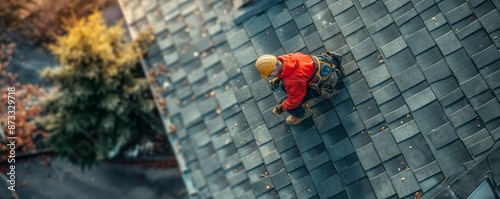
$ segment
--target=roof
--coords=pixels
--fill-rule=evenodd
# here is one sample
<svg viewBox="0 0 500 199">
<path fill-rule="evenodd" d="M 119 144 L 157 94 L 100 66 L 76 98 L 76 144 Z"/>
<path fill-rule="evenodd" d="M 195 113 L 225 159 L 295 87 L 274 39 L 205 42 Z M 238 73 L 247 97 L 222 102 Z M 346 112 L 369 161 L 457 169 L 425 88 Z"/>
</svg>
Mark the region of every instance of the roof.
<svg viewBox="0 0 500 199">
<path fill-rule="evenodd" d="M 156 92 L 167 104 L 162 113 L 182 171 L 190 194 L 193 198 L 312 198 L 395 198 L 412 197 L 418 191 L 429 197 L 442 191 L 467 170 L 481 161 L 498 145 L 500 136 L 500 23 L 499 0 L 456 0 L 452 1 L 430 0 L 305 0 L 269 1 L 270 7 L 240 25 L 234 23 L 234 10 L 228 1 L 216 0 L 207 1 L 197 0 L 142 1 L 120 0 L 132 34 L 152 26 L 156 39 L 144 60 L 152 78 Z M 285 116 L 275 117 L 270 112 L 284 92 L 271 89 L 255 70 L 253 65 L 258 56 L 265 53 L 278 55 L 298 51 L 310 54 L 318 54 L 327 50 L 343 54 L 344 73 L 338 86 L 339 93 L 330 100 L 319 98 L 309 102 L 314 116 L 297 126 L 289 126 L 284 123 Z"/>
</svg>

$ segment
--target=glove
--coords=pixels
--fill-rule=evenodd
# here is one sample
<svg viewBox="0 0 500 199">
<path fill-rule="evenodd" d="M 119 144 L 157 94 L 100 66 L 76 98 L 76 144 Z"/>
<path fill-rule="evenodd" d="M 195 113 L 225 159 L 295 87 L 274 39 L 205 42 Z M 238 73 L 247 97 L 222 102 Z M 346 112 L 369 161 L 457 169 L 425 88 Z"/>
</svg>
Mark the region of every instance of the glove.
<svg viewBox="0 0 500 199">
<path fill-rule="evenodd" d="M 272 114 L 278 116 L 282 113 L 283 113 L 283 109 L 281 105 L 278 105 L 273 109 Z"/>
<path fill-rule="evenodd" d="M 273 78 L 273 79 L 269 81 L 269 83 L 272 89 L 273 89 L 278 86 L 280 81 L 281 81 L 281 79 L 276 77 L 277 78 Z"/>
</svg>

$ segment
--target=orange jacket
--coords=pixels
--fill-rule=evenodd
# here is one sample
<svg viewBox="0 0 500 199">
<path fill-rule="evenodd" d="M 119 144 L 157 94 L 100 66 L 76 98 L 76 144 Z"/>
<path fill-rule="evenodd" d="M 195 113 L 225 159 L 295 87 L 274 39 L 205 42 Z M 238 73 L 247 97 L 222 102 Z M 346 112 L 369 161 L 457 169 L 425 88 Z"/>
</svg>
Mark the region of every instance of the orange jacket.
<svg viewBox="0 0 500 199">
<path fill-rule="evenodd" d="M 309 84 L 308 80 L 312 77 L 315 71 L 315 66 L 314 62 L 310 56 L 299 52 L 278 56 L 277 59 L 283 62 L 283 70 L 278 76 L 278 78 L 282 79 L 288 98 L 281 103 L 283 110 L 287 111 L 296 108 L 302 104 L 302 100 L 306 94 L 306 91 Z"/>
</svg>

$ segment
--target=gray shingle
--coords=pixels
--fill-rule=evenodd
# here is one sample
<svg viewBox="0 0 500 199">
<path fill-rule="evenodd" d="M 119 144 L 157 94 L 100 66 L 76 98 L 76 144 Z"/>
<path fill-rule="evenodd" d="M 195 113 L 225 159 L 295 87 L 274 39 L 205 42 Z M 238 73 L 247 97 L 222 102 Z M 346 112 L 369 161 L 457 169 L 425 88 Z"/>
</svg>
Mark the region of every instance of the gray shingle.
<svg viewBox="0 0 500 199">
<path fill-rule="evenodd" d="M 382 162 L 381 161 L 373 145 L 373 143 L 370 143 L 356 150 L 356 152 L 365 171 L 369 170 L 374 167 L 380 164 Z"/>
<path fill-rule="evenodd" d="M 340 120 L 335 110 L 332 110 L 322 115 L 317 117 L 313 117 L 314 124 L 315 124 L 318 131 L 321 134 L 336 126 L 340 124 Z"/>
<path fill-rule="evenodd" d="M 353 5 L 352 1 L 348 0 L 341 0 L 329 6 L 329 8 L 334 17 L 335 16 L 339 14 L 353 6 Z"/>
<path fill-rule="evenodd" d="M 417 55 L 435 45 L 435 43 L 429 32 L 424 28 L 405 38 L 407 43 L 409 47 L 415 55 Z"/>
<path fill-rule="evenodd" d="M 370 179 L 372 186 L 377 197 L 378 198 L 388 198 L 393 195 L 397 193 L 396 192 L 393 186 L 389 177 L 386 172 L 383 172 L 375 177 Z"/>
<path fill-rule="evenodd" d="M 496 60 L 500 59 L 500 54 L 498 48 L 494 45 L 490 45 L 490 46 L 486 48 L 480 52 L 476 54 L 471 56 L 472 59 L 478 68 L 480 69 L 495 61 Z"/>
<path fill-rule="evenodd" d="M 270 18 L 271 23 L 274 28 L 277 28 L 290 21 L 291 19 L 292 21 L 292 16 L 291 16 L 289 11 L 286 9 L 283 10 L 278 14 Z"/>
<path fill-rule="evenodd" d="M 352 153 L 355 152 L 353 147 L 350 141 L 350 139 L 346 138 L 341 141 L 335 144 L 330 146 L 327 149 L 329 154 L 333 162 L 339 160 Z"/>
<path fill-rule="evenodd" d="M 414 176 L 411 172 L 401 172 L 395 176 L 391 177 L 391 180 L 397 193 L 400 198 L 402 198 L 411 194 L 413 194 L 419 190 L 420 190 L 420 187 L 417 182 Z"/>
<path fill-rule="evenodd" d="M 353 112 L 345 117 L 341 118 L 341 120 L 345 129 L 346 129 L 348 135 L 351 136 L 352 136 L 361 131 L 365 129 L 364 125 L 361 120 L 357 112 Z"/>
<path fill-rule="evenodd" d="M 498 10 L 497 9 L 493 9 L 493 10 L 479 19 L 481 23 L 488 33 L 490 33 L 499 28 L 500 28 L 500 25 L 497 23 L 500 18 L 500 14 Z"/>
<path fill-rule="evenodd" d="M 383 131 L 372 136 L 372 140 L 375 147 L 382 161 L 385 161 L 401 153 L 390 131 L 390 130 L 387 129 Z"/>
<path fill-rule="evenodd" d="M 322 198 L 326 198 L 331 197 L 343 191 L 345 189 L 344 188 L 337 175 L 334 175 L 322 182 L 323 183 L 316 184 L 316 187 L 318 191 L 318 195 Z"/>
<path fill-rule="evenodd" d="M 377 49 L 371 38 L 368 38 L 355 46 L 351 47 L 351 51 L 354 56 L 357 59 L 355 60 L 360 60 L 365 57 L 377 50 Z"/>
<path fill-rule="evenodd" d="M 409 21 L 413 19 L 418 14 L 416 10 L 413 8 L 408 11 L 395 19 L 395 23 L 400 26 Z M 402 9 L 404 9 L 403 7 Z"/>
<path fill-rule="evenodd" d="M 363 178 L 354 183 L 350 184 L 346 186 L 346 191 L 349 198 L 357 198 L 369 199 L 373 199 L 377 198 L 368 179 L 367 178 Z"/>
<path fill-rule="evenodd" d="M 468 4 L 467 3 L 463 3 L 463 4 L 450 11 L 446 13 L 445 14 L 446 18 L 447 18 L 449 23 L 452 24 L 453 24 L 470 15 L 473 14 L 473 13 Z"/>
<path fill-rule="evenodd" d="M 432 176 L 440 172 L 441 170 L 439 166 L 436 161 L 431 161 L 433 162 L 429 163 L 426 165 L 416 169 L 413 169 L 414 174 L 416 178 L 419 182 Z"/>
<path fill-rule="evenodd" d="M 242 158 L 242 162 L 244 166 L 247 171 L 252 169 L 262 164 L 263 163 L 263 159 L 262 159 L 259 151 L 254 151 L 254 152 Z"/>
<path fill-rule="evenodd" d="M 368 6 L 374 2 L 376 2 L 376 0 L 361 0 L 359 1 L 363 9 L 364 8 Z"/>
<path fill-rule="evenodd" d="M 427 68 L 423 71 L 425 76 L 428 83 L 432 83 L 445 78 L 451 75 L 452 75 L 452 73 L 447 64 L 445 60 L 442 60 Z"/>
<path fill-rule="evenodd" d="M 379 105 L 384 103 L 392 99 L 400 94 L 398 88 L 394 82 L 392 82 L 388 84 L 380 89 L 373 92 L 373 95 L 375 99 Z"/>
<path fill-rule="evenodd" d="M 401 91 L 404 91 L 417 84 L 425 80 L 425 78 L 419 67 L 416 65 L 410 67 L 401 73 L 395 76 L 394 75 L 394 80 L 398 87 Z"/>
<path fill-rule="evenodd" d="M 453 32 L 454 31 L 451 31 L 436 39 L 436 42 L 441 50 L 443 54 L 443 55 L 447 55 L 457 50 L 461 47 L 461 45 L 459 41 Z"/>
<path fill-rule="evenodd" d="M 296 182 L 292 182 L 293 186 L 298 198 L 309 198 L 317 194 L 316 189 L 309 175 L 307 175 L 307 176 Z"/>
<path fill-rule="evenodd" d="M 303 153 L 308 150 L 317 145 L 321 143 L 321 138 L 316 129 L 317 128 L 311 128 L 295 136 L 294 138 L 298 147 L 300 152 Z"/>
<path fill-rule="evenodd" d="M 386 27 L 393 23 L 392 17 L 390 15 L 386 15 L 386 16 L 382 18 L 368 27 L 368 30 L 373 34 L 374 34 Z"/>
<path fill-rule="evenodd" d="M 415 135 L 420 132 L 420 131 L 414 120 L 410 120 L 412 121 L 405 123 L 398 127 L 393 129 L 391 131 L 395 139 L 398 143 L 407 139 Z"/>
<path fill-rule="evenodd" d="M 433 92 L 430 88 L 427 88 L 422 91 L 406 99 L 406 101 L 410 109 L 410 110 L 414 111 L 430 103 L 436 99 L 436 98 Z"/>
<path fill-rule="evenodd" d="M 383 64 L 381 65 L 375 69 L 370 71 L 368 74 L 365 74 L 365 78 L 369 86 L 372 88 L 377 85 L 381 83 L 390 78 L 391 78 L 391 76 L 385 65 L 386 64 Z"/>
<path fill-rule="evenodd" d="M 291 53 L 296 52 L 305 47 L 306 47 L 304 41 L 300 35 L 298 35 L 288 40 L 282 44 L 283 48 L 286 54 L 287 53 Z"/>
<path fill-rule="evenodd" d="M 271 26 L 271 23 L 269 19 L 266 14 L 262 14 L 254 18 L 249 20 L 244 23 L 244 27 L 247 32 L 249 37 L 251 37 L 260 32 Z"/>
</svg>

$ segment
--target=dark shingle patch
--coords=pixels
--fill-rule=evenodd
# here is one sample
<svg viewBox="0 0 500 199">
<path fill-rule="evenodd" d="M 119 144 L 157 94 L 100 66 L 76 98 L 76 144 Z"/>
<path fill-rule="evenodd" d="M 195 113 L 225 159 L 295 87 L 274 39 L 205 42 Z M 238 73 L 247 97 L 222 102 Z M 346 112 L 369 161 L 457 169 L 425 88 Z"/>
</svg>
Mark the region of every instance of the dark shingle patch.
<svg viewBox="0 0 500 199">
<path fill-rule="evenodd" d="M 337 175 L 334 175 L 322 182 L 323 183 L 316 184 L 316 187 L 318 191 L 318 195 L 322 198 L 326 198 L 331 197 L 343 191 L 345 189 L 344 188 Z"/>
<path fill-rule="evenodd" d="M 302 29 L 314 23 L 309 13 L 305 13 L 298 16 L 295 16 L 292 12 L 292 16 L 294 16 L 294 21 L 298 29 Z"/>
<path fill-rule="evenodd" d="M 237 148 L 244 146 L 255 139 L 250 129 L 248 129 L 244 131 L 240 133 L 239 133 L 232 137 L 234 143 Z"/>
</svg>

